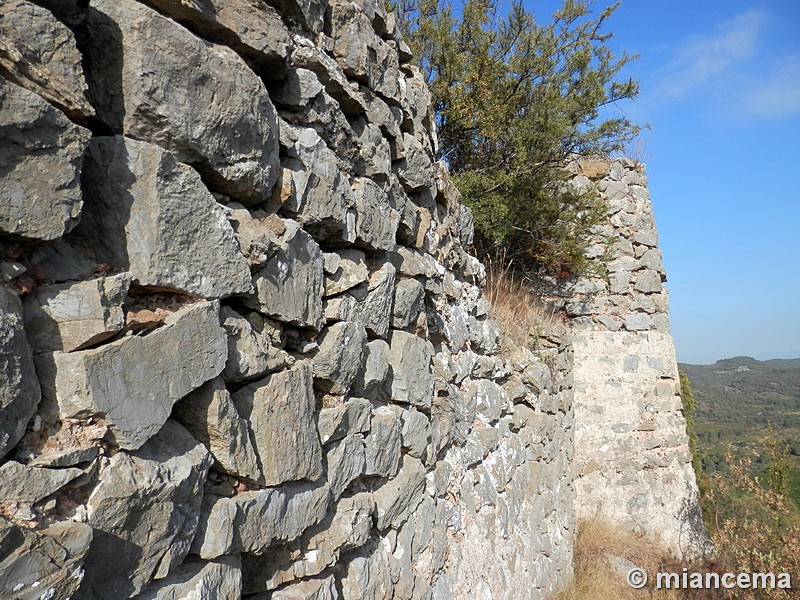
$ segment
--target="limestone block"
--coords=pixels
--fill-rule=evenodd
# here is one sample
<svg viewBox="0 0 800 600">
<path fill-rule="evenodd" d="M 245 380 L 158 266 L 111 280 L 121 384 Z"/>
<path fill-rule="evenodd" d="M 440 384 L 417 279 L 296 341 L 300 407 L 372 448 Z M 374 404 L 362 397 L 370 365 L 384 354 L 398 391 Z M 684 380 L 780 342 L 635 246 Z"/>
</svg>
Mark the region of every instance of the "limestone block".
<svg viewBox="0 0 800 600">
<path fill-rule="evenodd" d="M 53 494 L 71 481 L 83 474 L 83 470 L 74 468 L 62 469 L 52 469 L 26 466 L 14 461 L 8 461 L 0 467 L 0 502 L 19 502 L 34 503 Z"/>
<path fill-rule="evenodd" d="M 390 144 L 384 137 L 379 126 L 361 117 L 357 117 L 352 120 L 352 129 L 358 141 L 359 149 L 359 156 L 355 166 L 355 172 L 359 175 L 374 178 L 378 180 L 385 179 L 390 172 L 392 155 Z"/>
<path fill-rule="evenodd" d="M 99 118 L 116 133 L 157 144 L 173 152 L 181 162 L 194 164 L 216 191 L 247 203 L 257 203 L 268 198 L 278 175 L 278 130 L 275 110 L 262 82 L 230 48 L 207 43 L 167 18 L 134 0 L 101 0 L 92 2 L 92 10 L 88 12 L 83 43 L 90 93 Z"/>
<path fill-rule="evenodd" d="M 290 35 L 277 10 L 264 2 L 249 0 L 209 0 L 205 2 L 183 2 L 179 0 L 145 0 L 146 4 L 169 16 L 200 35 L 211 41 L 229 46 L 252 65 L 260 76 L 271 79 L 279 79 L 284 76 L 287 70 L 287 61 L 291 46 Z"/>
<path fill-rule="evenodd" d="M 386 477 L 391 477 L 395 475 L 399 466 L 401 443 L 401 421 L 388 406 L 374 410 L 369 433 L 366 437 L 364 442 L 366 450 L 365 474 Z"/>
<path fill-rule="evenodd" d="M 255 312 L 242 316 L 231 308 L 223 306 L 220 312 L 222 324 L 228 335 L 228 357 L 222 376 L 228 382 L 238 382 L 259 377 L 294 364 L 294 359 L 281 348 L 281 329 L 274 323 Z"/>
<path fill-rule="evenodd" d="M 302 363 L 290 369 L 268 376 L 237 391 L 232 397 L 239 414 L 248 421 L 262 468 L 263 478 L 259 482 L 270 486 L 302 479 L 315 480 L 322 475 L 322 452 L 315 422 L 315 401 L 313 393 L 311 368 Z"/>
<path fill-rule="evenodd" d="M 321 32 L 324 26 L 324 20 L 327 3 L 320 0 L 276 0 L 272 3 L 282 14 L 286 14 L 298 19 L 305 29 L 315 34 Z"/>
<path fill-rule="evenodd" d="M 131 280 L 130 274 L 125 273 L 117 275 L 73 283 L 60 284 L 35 288 L 33 292 L 25 297 L 24 310 L 28 338 L 34 352 L 59 351 L 69 352 L 102 342 L 124 328 L 125 320 L 122 304 L 127 295 Z"/>
<path fill-rule="evenodd" d="M 190 551 L 205 559 L 211 559 L 227 554 L 235 554 L 243 552 L 262 552 L 274 543 L 287 542 L 298 538 L 304 531 L 324 518 L 329 503 L 330 489 L 323 480 L 315 483 L 299 482 L 279 487 L 241 493 L 230 498 L 209 495 L 204 498 L 199 527 Z"/>
<path fill-rule="evenodd" d="M 406 455 L 402 459 L 400 470 L 397 475 L 375 491 L 373 495 L 377 506 L 376 515 L 376 525 L 379 530 L 383 530 L 390 526 L 396 527 L 403 523 L 420 502 L 425 485 L 425 469 L 421 462 L 416 458 Z"/>
<path fill-rule="evenodd" d="M 157 581 L 132 600 L 176 600 L 180 599 L 195 600 L 207 599 L 222 600 L 240 600 L 242 591 L 242 581 L 240 559 L 239 555 L 221 557 L 212 561 L 188 560 L 174 570 L 165 578 Z"/>
<path fill-rule="evenodd" d="M 355 200 L 347 177 L 339 168 L 339 161 L 336 155 L 312 128 L 299 128 L 292 133 L 296 138 L 293 147 L 289 149 L 289 157 L 282 162 L 285 178 L 290 176 L 293 189 L 282 206 L 282 211 L 292 215 L 319 241 L 330 238 L 351 242 L 355 239 Z"/>
<path fill-rule="evenodd" d="M 392 250 L 395 245 L 395 239 L 400 217 L 399 213 L 390 206 L 388 195 L 380 186 L 369 179 L 360 178 L 353 181 L 352 188 L 356 206 L 356 222 L 355 226 L 356 242 L 368 248 L 378 250 Z"/>
<path fill-rule="evenodd" d="M 326 477 L 329 483 L 333 500 L 337 501 L 352 481 L 361 476 L 364 472 L 366 458 L 363 438 L 358 434 L 350 434 L 340 441 L 332 444 L 326 453 L 327 473 Z"/>
<path fill-rule="evenodd" d="M 44 598 L 63 600 L 72 597 L 80 587 L 84 573 L 83 563 L 92 539 L 92 528 L 83 523 L 59 522 L 41 530 L 35 531 L 19 527 L 4 519 L 0 519 L 0 538 L 3 542 L 0 548 L 0 597 L 18 600 L 40 600 Z"/>
<path fill-rule="evenodd" d="M 276 591 L 269 595 L 258 595 L 253 597 L 253 600 L 338 600 L 340 597 L 335 584 L 335 578 L 330 574 L 328 577 L 305 580 L 298 582 Z"/>
<path fill-rule="evenodd" d="M 227 356 L 227 346 L 224 330 L 219 326 L 218 301 L 198 303 L 168 316 L 164 326 L 143 337 L 127 337 L 98 348 L 70 353 L 42 353 L 35 358 L 45 396 L 57 402 L 61 418 L 76 418 L 98 414 L 104 417 L 119 447 L 129 450 L 137 449 L 158 431 L 166 421 L 175 402 L 221 372 Z"/>
<path fill-rule="evenodd" d="M 389 345 L 383 340 L 371 340 L 366 346 L 364 359 L 362 368 L 356 377 L 353 387 L 353 392 L 370 397 L 376 397 L 381 395 L 380 393 L 388 374 L 389 364 L 388 365 Z"/>
<path fill-rule="evenodd" d="M 138 593 L 154 579 L 164 578 L 176 567 L 182 563 L 188 552 L 197 527 L 203 493 L 203 484 L 212 460 L 206 449 L 175 421 L 167 421 L 162 429 L 135 453 L 120 452 L 102 462 L 99 480 L 86 504 L 88 522 L 95 531 L 86 563 L 86 577 L 81 589 L 83 598 L 124 598 Z"/>
<path fill-rule="evenodd" d="M 37 95 L 0 78 L 0 233 L 11 234 L 29 239 L 54 240 L 77 225 L 83 203 L 80 188 L 80 178 L 83 155 L 91 136 L 89 131 L 73 124 L 66 116 Z"/>
<path fill-rule="evenodd" d="M 364 253 L 360 250 L 353 248 L 347 248 L 331 253 L 324 253 L 325 285 L 325 295 L 330 296 L 343 292 L 367 281 L 369 272 L 365 259 Z"/>
<path fill-rule="evenodd" d="M 369 276 L 368 282 L 350 290 L 343 295 L 327 299 L 325 303 L 325 315 L 327 320 L 335 320 L 356 321 L 362 324 L 370 334 L 380 337 L 385 337 L 389 330 L 390 319 L 393 302 L 395 282 L 395 267 L 390 263 L 382 263 L 380 268 Z"/>
<path fill-rule="evenodd" d="M 389 560 L 386 550 L 381 544 L 373 544 L 362 549 L 346 566 L 346 570 L 341 580 L 342 600 L 390 600 L 393 596 L 393 585 Z"/>
<path fill-rule="evenodd" d="M 388 341 L 390 347 L 389 356 L 389 364 L 391 369 L 390 382 L 391 397 L 399 402 L 426 408 L 430 408 L 433 391 L 433 379 L 431 367 L 432 351 L 427 341 L 415 335 L 406 332 L 394 330 L 390 333 Z"/>
<path fill-rule="evenodd" d="M 361 492 L 349 497 L 341 499 L 337 504 L 334 512 L 330 513 L 325 520 L 309 530 L 299 542 L 300 552 L 291 547 L 285 551 L 270 552 L 263 555 L 244 555 L 243 560 L 244 592 L 248 593 L 273 589 L 285 583 L 306 577 L 317 575 L 327 568 L 336 564 L 341 554 L 349 550 L 363 545 L 369 538 L 372 527 L 372 516 L 375 506 L 371 493 Z M 278 593 L 294 589 L 294 585 L 280 589 Z"/>
<path fill-rule="evenodd" d="M 86 87 L 81 60 L 72 32 L 54 17 L 51 12 L 26 0 L 8 0 L 3 7 L 3 17 L 0 21 L 0 66 L 5 78 L 39 95 L 74 119 L 84 119 L 95 113 L 85 97 Z"/>
<path fill-rule="evenodd" d="M 98 260 L 129 271 L 141 285 L 177 289 L 208 298 L 216 298 L 251 292 L 253 288 L 247 261 L 240 252 L 232 229 L 222 209 L 205 187 L 194 169 L 177 162 L 174 155 L 154 145 L 116 136 L 93 138 L 84 165 L 85 217 L 75 231 L 76 242 L 93 250 Z"/>
<path fill-rule="evenodd" d="M 413 408 L 408 410 L 398 406 L 390 406 L 394 413 L 399 416 L 402 424 L 401 435 L 402 447 L 406 450 L 409 455 L 419 458 L 422 457 L 430 441 L 431 433 L 431 426 L 429 418 L 423 413 Z"/>
<path fill-rule="evenodd" d="M 320 410 L 317 427 L 322 443 L 325 444 L 339 440 L 350 434 L 364 432 L 369 430 L 371 419 L 371 403 L 366 398 L 350 398 L 343 404 L 334 407 L 324 408 Z"/>
<path fill-rule="evenodd" d="M 325 330 L 320 338 L 319 345 L 319 351 L 312 361 L 313 371 L 316 384 L 330 394 L 346 395 L 349 391 L 356 376 L 362 365 L 367 336 L 365 329 L 360 323 L 350 322 L 340 322 L 334 324 Z"/>
<path fill-rule="evenodd" d="M 31 352 L 23 326 L 23 312 L 21 303 L 16 293 L 0 285 L 0 458 L 6 455 L 19 441 L 25 433 L 28 422 L 34 414 L 41 398 L 41 392 Z"/>
<path fill-rule="evenodd" d="M 415 279 L 409 278 L 399 280 L 396 285 L 392 317 L 392 327 L 399 329 L 403 329 L 416 322 L 419 312 L 423 305 L 424 293 L 424 286 Z"/>
<path fill-rule="evenodd" d="M 433 165 L 429 156 L 422 144 L 412 134 L 404 133 L 403 142 L 405 149 L 405 158 L 393 164 L 394 171 L 406 192 L 414 192 L 430 188 L 435 185 L 433 177 Z"/>
<path fill-rule="evenodd" d="M 657 271 L 648 269 L 641 272 L 635 279 L 634 287 L 637 291 L 645 293 L 657 293 L 662 290 L 661 277 Z"/>
<path fill-rule="evenodd" d="M 296 68 L 289 71 L 283 81 L 281 86 L 271 94 L 272 101 L 279 106 L 295 110 L 300 110 L 319 94 L 324 88 L 316 74 L 311 70 L 303 68 Z"/>
<path fill-rule="evenodd" d="M 196 439 L 204 444 L 217 462 L 226 472 L 244 477 L 253 481 L 259 481 L 262 477 L 254 445 L 250 438 L 247 421 L 240 416 L 222 379 L 218 377 L 207 382 L 189 394 L 174 406 L 174 416 Z"/>
<path fill-rule="evenodd" d="M 263 313 L 285 322 L 319 329 L 323 322 L 322 298 L 324 279 L 322 254 L 316 242 L 293 221 L 284 220 L 285 230 L 281 238 L 279 247 L 266 266 L 257 272 L 254 277 L 256 292 L 256 298 L 248 297 L 245 301 L 247 305 Z"/>
<path fill-rule="evenodd" d="M 653 322 L 653 317 L 643 313 L 635 313 L 625 317 L 624 324 L 625 329 L 629 331 L 642 331 L 650 329 Z"/>
</svg>

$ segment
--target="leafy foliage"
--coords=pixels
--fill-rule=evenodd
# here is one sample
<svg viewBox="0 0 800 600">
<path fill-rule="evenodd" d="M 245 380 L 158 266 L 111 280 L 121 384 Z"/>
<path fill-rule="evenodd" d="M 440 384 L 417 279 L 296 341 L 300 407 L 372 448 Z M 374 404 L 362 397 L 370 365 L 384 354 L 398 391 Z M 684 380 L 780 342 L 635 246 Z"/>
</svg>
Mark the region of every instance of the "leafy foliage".
<svg viewBox="0 0 800 600">
<path fill-rule="evenodd" d="M 612 35 L 601 31 L 617 5 L 611 6 L 594 17 L 586 1 L 565 0 L 548 25 L 539 24 L 519 0 L 514 0 L 506 12 L 496 0 L 465 0 L 458 11 L 449 0 L 396 0 L 393 6 L 431 90 L 437 120 L 441 158 L 448 163 L 456 183 L 475 215 L 477 248 L 484 256 L 495 255 L 564 277 L 583 271 L 589 264 L 583 257 L 592 227 L 600 223 L 605 214 L 595 194 L 579 194 L 560 183 L 565 179 L 564 165 L 572 155 L 607 154 L 621 149 L 638 134 L 639 128 L 624 117 L 599 120 L 602 107 L 637 96 L 638 86 L 632 79 L 617 80 L 620 70 L 634 58 L 625 53 L 617 58 L 606 43 Z"/>
</svg>

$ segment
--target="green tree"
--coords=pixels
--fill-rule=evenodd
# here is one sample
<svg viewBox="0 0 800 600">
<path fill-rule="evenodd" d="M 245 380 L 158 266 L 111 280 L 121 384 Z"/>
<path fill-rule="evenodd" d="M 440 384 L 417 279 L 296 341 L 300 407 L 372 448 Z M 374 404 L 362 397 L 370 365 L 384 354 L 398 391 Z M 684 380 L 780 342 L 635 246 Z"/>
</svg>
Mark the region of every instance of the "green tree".
<svg viewBox="0 0 800 600">
<path fill-rule="evenodd" d="M 431 90 L 438 126 L 440 157 L 448 163 L 456 184 L 475 215 L 477 249 L 485 256 L 501 256 L 523 266 L 566 277 L 583 271 L 588 264 L 584 257 L 592 228 L 601 222 L 605 214 L 594 193 L 579 193 L 563 185 L 565 162 L 573 155 L 606 154 L 623 149 L 639 132 L 639 128 L 625 117 L 599 119 L 601 107 L 637 96 L 639 86 L 631 79 L 617 80 L 620 70 L 634 58 L 626 53 L 616 57 L 607 44 L 612 34 L 601 32 L 617 5 L 613 5 L 594 16 L 586 1 L 565 0 L 549 24 L 539 24 L 522 3 L 516 0 L 506 9 L 494 0 L 465 0 L 458 11 L 449 0 L 395 0 L 393 7 Z"/>
</svg>

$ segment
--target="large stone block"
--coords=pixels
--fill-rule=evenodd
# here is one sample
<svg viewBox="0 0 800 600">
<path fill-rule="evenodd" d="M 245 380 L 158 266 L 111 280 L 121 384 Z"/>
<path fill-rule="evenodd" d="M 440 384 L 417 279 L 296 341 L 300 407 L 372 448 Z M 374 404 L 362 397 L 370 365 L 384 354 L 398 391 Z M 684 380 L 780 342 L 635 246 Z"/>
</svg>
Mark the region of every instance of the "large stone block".
<svg viewBox="0 0 800 600">
<path fill-rule="evenodd" d="M 386 477 L 391 477 L 395 475 L 399 466 L 401 447 L 401 421 L 389 407 L 382 407 L 374 411 L 369 432 L 365 439 L 366 459 L 364 474 Z"/>
<path fill-rule="evenodd" d="M 157 144 L 175 153 L 180 161 L 193 164 L 216 190 L 244 202 L 257 203 L 268 198 L 278 175 L 278 130 L 276 113 L 262 82 L 231 49 L 203 41 L 176 23 L 134 0 L 94 0 L 88 12 L 83 43 L 91 98 L 100 118 L 116 133 Z"/>
<path fill-rule="evenodd" d="M 399 473 L 374 492 L 374 496 L 377 508 L 376 527 L 381 530 L 390 526 L 397 527 L 403 523 L 417 506 L 422 499 L 422 493 L 425 487 L 425 468 L 419 460 L 407 455 L 403 457 Z"/>
<path fill-rule="evenodd" d="M 371 544 L 358 552 L 347 564 L 341 580 L 342 600 L 390 600 L 393 596 L 393 586 L 389 558 L 384 546 L 380 544 Z"/>
<path fill-rule="evenodd" d="M 282 321 L 308 327 L 319 329 L 323 322 L 322 296 L 324 283 L 323 262 L 322 254 L 316 242 L 293 221 L 284 220 L 284 229 L 277 250 L 264 267 L 254 275 L 256 298 L 247 298 L 246 303 L 253 308 Z"/>
<path fill-rule="evenodd" d="M 175 402 L 221 372 L 227 356 L 227 345 L 224 330 L 219 326 L 218 301 L 200 303 L 179 311 L 166 318 L 164 326 L 143 337 L 127 337 L 98 348 L 70 353 L 44 353 L 37 356 L 37 368 L 45 395 L 57 402 L 61 418 L 75 418 L 93 415 L 102 415 L 120 448 L 131 450 L 138 448 L 157 432 L 166 421 Z"/>
<path fill-rule="evenodd" d="M 18 600 L 39 600 L 46 598 L 57 600 L 65 600 L 73 596 L 80 586 L 85 573 L 83 564 L 92 539 L 92 528 L 82 523 L 60 522 L 38 531 L 21 528 L 0 517 L 0 597 Z"/>
<path fill-rule="evenodd" d="M 417 336 L 407 332 L 394 330 L 389 334 L 389 341 L 390 388 L 392 398 L 400 402 L 414 405 L 430 409 L 433 393 L 433 377 L 431 367 L 432 352 L 429 342 Z"/>
<path fill-rule="evenodd" d="M 125 317 L 122 307 L 131 282 L 130 273 L 79 282 L 60 284 L 35 288 L 25 299 L 24 310 L 28 339 L 35 352 L 60 351 L 69 352 L 101 342 L 125 328 Z"/>
<path fill-rule="evenodd" d="M 165 578 L 157 581 L 132 600 L 177 600 L 181 599 L 192 600 L 212 599 L 217 600 L 240 600 L 242 591 L 241 559 L 238 555 L 221 557 L 212 561 L 188 560 L 174 570 Z"/>
<path fill-rule="evenodd" d="M 340 405 L 321 409 L 318 420 L 318 431 L 323 444 L 333 442 L 353 433 L 359 433 L 369 430 L 371 417 L 371 403 L 366 398 L 352 398 Z"/>
<path fill-rule="evenodd" d="M 312 360 L 313 371 L 316 384 L 326 392 L 337 395 L 347 395 L 362 365 L 367 336 L 365 328 L 359 323 L 345 321 L 333 324 L 325 330 L 320 339 L 319 346 L 319 351 Z"/>
<path fill-rule="evenodd" d="M 396 234 L 400 219 L 399 213 L 390 206 L 388 194 L 377 184 L 367 178 L 358 178 L 352 186 L 356 207 L 356 216 L 355 231 L 357 243 L 371 249 L 384 250 L 390 250 L 394 249 Z"/>
<path fill-rule="evenodd" d="M 27 0 L 7 0 L 3 5 L 2 19 L 0 19 L 0 70 L 6 78 L 34 92 L 75 119 L 84 119 L 95 113 L 85 96 L 86 85 L 79 52 L 72 32 L 54 17 L 51 12 Z"/>
<path fill-rule="evenodd" d="M 73 233 L 79 243 L 93 252 L 98 260 L 127 270 L 140 285 L 181 290 L 198 296 L 216 298 L 252 292 L 253 288 L 248 263 L 240 251 L 231 226 L 224 213 L 192 168 L 177 162 L 174 155 L 155 145 L 115 136 L 94 138 L 85 157 L 83 181 L 86 203 L 85 217 Z"/>
<path fill-rule="evenodd" d="M 330 491 L 326 482 L 320 481 L 315 483 L 301 482 L 274 488 L 241 493 L 231 498 L 208 496 L 204 499 L 200 525 L 192 547 L 192 552 L 208 560 L 223 555 L 245 552 L 262 553 L 273 544 L 295 540 L 307 529 L 324 519 L 329 502 Z"/>
<path fill-rule="evenodd" d="M 281 330 L 278 325 L 255 312 L 242 316 L 231 308 L 222 306 L 221 311 L 222 324 L 228 334 L 228 358 L 222 377 L 229 382 L 238 382 L 259 377 L 271 372 L 279 370 L 294 363 L 294 359 L 281 348 Z"/>
<path fill-rule="evenodd" d="M 203 493 L 203 484 L 212 460 L 206 449 L 175 421 L 168 421 L 160 431 L 135 453 L 120 452 L 102 463 L 98 483 L 86 503 L 87 519 L 95 532 L 86 562 L 86 576 L 81 587 L 80 598 L 126 598 L 139 592 L 154 579 L 164 578 L 185 559 L 197 529 Z"/>
<path fill-rule="evenodd" d="M 77 224 L 83 202 L 79 182 L 84 152 L 89 142 L 90 132 L 70 122 L 65 115 L 35 94 L 0 78 L 0 232 L 30 239 L 50 240 L 58 238 Z"/>
<path fill-rule="evenodd" d="M 350 434 L 340 441 L 330 445 L 326 453 L 326 463 L 327 467 L 326 478 L 329 483 L 333 500 L 337 501 L 352 482 L 364 473 L 365 463 L 365 451 L 363 439 L 360 434 Z"/>
<path fill-rule="evenodd" d="M 74 468 L 62 469 L 52 469 L 26 466 L 12 460 L 5 463 L 0 467 L 0 503 L 16 502 L 35 503 L 53 494 L 70 482 L 83 474 L 83 470 Z"/>
<path fill-rule="evenodd" d="M 34 414 L 41 398 L 41 392 L 31 352 L 23 326 L 23 316 L 22 305 L 16 293 L 0 286 L 0 459 L 4 456 L 17 444 L 24 434 L 29 420 Z"/>
<path fill-rule="evenodd" d="M 322 475 L 322 452 L 315 422 L 315 401 L 313 393 L 311 369 L 302 363 L 289 370 L 274 374 L 247 386 L 233 394 L 233 401 L 240 415 L 248 421 L 259 457 L 263 476 L 259 482 L 271 486 L 302 479 L 315 480 Z"/>
</svg>

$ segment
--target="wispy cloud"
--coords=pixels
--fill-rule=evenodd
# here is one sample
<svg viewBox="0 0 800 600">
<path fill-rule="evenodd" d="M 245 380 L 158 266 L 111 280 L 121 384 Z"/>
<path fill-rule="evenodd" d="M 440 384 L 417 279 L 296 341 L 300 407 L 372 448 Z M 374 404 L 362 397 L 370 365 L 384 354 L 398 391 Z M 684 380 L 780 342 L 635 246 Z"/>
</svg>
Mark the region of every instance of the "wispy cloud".
<svg viewBox="0 0 800 600">
<path fill-rule="evenodd" d="M 800 113 L 800 54 L 795 54 L 785 58 L 775 65 L 771 73 L 761 78 L 756 78 L 750 83 L 749 88 L 742 97 L 742 108 L 751 115 L 766 118 L 781 118 Z"/>
</svg>

